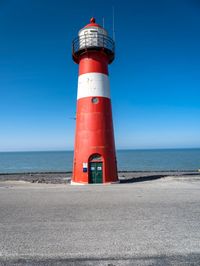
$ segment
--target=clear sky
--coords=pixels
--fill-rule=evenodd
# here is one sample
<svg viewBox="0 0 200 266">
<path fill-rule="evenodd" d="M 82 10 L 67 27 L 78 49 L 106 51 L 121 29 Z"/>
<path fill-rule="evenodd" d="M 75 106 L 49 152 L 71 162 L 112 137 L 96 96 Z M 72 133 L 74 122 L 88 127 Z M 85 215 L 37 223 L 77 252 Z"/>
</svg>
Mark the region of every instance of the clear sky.
<svg viewBox="0 0 200 266">
<path fill-rule="evenodd" d="M 200 147 L 200 2 L 196 0 L 159 0 L 117 1 L 103 0 L 99 1 L 35 0 L 0 0 L 0 151 L 17 150 L 56 150 L 73 149 L 74 140 L 76 99 L 78 66 L 71 60 L 71 43 L 73 38 L 77 36 L 78 30 L 87 24 L 92 15 L 101 25 L 103 16 L 105 20 L 105 26 L 112 36 L 112 6 L 115 6 L 116 59 L 109 69 L 116 145 L 117 149 L 128 148 L 161 148 Z"/>
</svg>

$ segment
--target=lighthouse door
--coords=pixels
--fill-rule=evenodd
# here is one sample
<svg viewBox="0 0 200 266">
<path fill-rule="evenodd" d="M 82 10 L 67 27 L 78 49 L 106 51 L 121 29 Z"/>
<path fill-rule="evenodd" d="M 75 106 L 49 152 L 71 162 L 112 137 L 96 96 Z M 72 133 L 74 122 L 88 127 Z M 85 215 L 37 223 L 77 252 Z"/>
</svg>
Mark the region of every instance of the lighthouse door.
<svg viewBox="0 0 200 266">
<path fill-rule="evenodd" d="M 89 170 L 90 168 L 89 175 L 89 183 L 102 183 L 102 162 L 90 162 L 90 166 Z"/>
</svg>

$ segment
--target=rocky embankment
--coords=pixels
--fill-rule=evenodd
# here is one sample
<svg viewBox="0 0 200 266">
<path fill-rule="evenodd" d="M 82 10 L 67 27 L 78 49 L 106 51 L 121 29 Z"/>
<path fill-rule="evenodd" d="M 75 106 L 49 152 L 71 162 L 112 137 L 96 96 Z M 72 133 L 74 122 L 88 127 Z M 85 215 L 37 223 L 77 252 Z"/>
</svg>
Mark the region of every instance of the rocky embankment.
<svg viewBox="0 0 200 266">
<path fill-rule="evenodd" d="M 0 174 L 0 182 L 3 181 L 25 181 L 33 183 L 50 183 L 55 184 L 70 183 L 72 173 L 70 172 L 40 172 L 36 173 L 4 173 Z M 120 181 L 120 183 L 125 183 L 140 182 L 145 181 L 152 180 L 169 176 L 179 177 L 182 176 L 190 176 L 199 175 L 200 177 L 200 172 L 196 171 L 119 171 L 118 174 Z"/>
</svg>

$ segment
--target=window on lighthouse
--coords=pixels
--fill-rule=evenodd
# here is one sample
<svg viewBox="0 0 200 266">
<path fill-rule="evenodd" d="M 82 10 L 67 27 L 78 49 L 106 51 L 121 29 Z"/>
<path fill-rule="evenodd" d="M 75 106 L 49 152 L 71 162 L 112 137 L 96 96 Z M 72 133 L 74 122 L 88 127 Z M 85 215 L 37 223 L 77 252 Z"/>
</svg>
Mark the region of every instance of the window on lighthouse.
<svg viewBox="0 0 200 266">
<path fill-rule="evenodd" d="M 97 104 L 99 101 L 100 100 L 96 97 L 93 97 L 91 101 L 92 101 L 93 104 Z"/>
<path fill-rule="evenodd" d="M 102 161 L 102 156 L 99 154 L 93 154 L 90 158 L 90 162 L 93 161 Z"/>
<path fill-rule="evenodd" d="M 98 46 L 98 34 L 97 30 L 91 30 L 93 29 L 86 31 L 84 32 L 86 40 L 86 44 L 87 48 L 89 46 Z"/>
</svg>

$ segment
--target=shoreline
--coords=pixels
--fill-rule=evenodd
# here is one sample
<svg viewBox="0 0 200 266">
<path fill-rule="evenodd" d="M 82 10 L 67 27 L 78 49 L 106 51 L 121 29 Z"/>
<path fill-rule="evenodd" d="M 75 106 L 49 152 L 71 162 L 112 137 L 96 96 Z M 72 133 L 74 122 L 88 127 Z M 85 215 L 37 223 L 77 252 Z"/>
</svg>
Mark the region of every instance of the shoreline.
<svg viewBox="0 0 200 266">
<path fill-rule="evenodd" d="M 31 172 L 27 173 L 0 173 L 0 182 L 9 181 L 24 181 L 32 183 L 56 184 L 66 184 L 70 183 L 71 179 L 71 176 L 72 172 Z M 166 177 L 169 176 L 177 177 L 186 176 L 200 176 L 200 172 L 198 170 L 192 171 L 172 170 L 166 171 L 162 170 L 164 171 L 118 171 L 118 176 L 120 183 L 128 183 L 148 181 Z"/>
<path fill-rule="evenodd" d="M 186 170 L 180 170 L 177 169 L 173 170 L 118 170 L 118 173 L 134 173 L 157 172 L 189 172 L 200 173 L 200 169 Z M 28 172 L 0 172 L 0 175 L 11 175 L 16 174 L 14 175 L 27 174 L 70 174 L 73 172 L 71 171 L 32 171 Z"/>
</svg>

